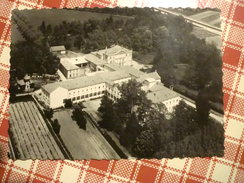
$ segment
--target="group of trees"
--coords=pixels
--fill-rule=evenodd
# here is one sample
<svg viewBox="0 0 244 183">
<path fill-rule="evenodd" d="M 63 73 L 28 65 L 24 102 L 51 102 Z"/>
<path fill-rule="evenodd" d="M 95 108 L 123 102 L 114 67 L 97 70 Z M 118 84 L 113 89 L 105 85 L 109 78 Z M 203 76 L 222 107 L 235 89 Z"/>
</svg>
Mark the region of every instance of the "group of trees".
<svg viewBox="0 0 244 183">
<path fill-rule="evenodd" d="M 10 88 L 10 94 L 14 93 L 16 85 L 16 78 L 23 79 L 26 74 L 31 75 L 34 73 L 41 75 L 46 74 L 55 74 L 59 66 L 59 59 L 50 52 L 48 43 L 47 39 L 43 36 L 41 32 L 33 28 L 31 24 L 26 17 L 17 10 L 13 14 L 13 23 L 16 24 L 17 28 L 22 36 L 23 36 L 24 40 L 22 41 L 15 42 L 11 44 L 11 50 L 10 54 L 11 56 L 10 61 L 11 65 Z"/>
<path fill-rule="evenodd" d="M 72 116 L 73 120 L 75 120 L 78 126 L 82 129 L 86 130 L 86 123 L 87 123 L 86 119 L 84 115 L 84 113 L 79 107 L 75 107 L 73 111 Z"/>
<path fill-rule="evenodd" d="M 56 118 L 52 120 L 54 112 L 52 108 L 47 108 L 43 110 L 45 117 L 47 117 L 48 121 L 49 119 L 51 123 L 53 129 L 56 134 L 59 134 L 61 126 L 60 125 L 58 121 L 58 119 L 56 119 Z"/>
<path fill-rule="evenodd" d="M 171 114 L 172 118 L 168 119 L 165 116 L 167 111 L 164 105 L 152 104 L 152 102 L 146 98 L 146 94 L 141 88 L 141 84 L 134 80 L 130 80 L 128 83 L 124 83 L 119 87 L 121 94 L 121 98 L 114 102 L 106 95 L 102 98 L 101 105 L 98 110 L 101 114 L 102 119 L 99 123 L 100 127 L 107 129 L 109 131 L 113 131 L 119 135 L 120 143 L 128 149 L 131 153 L 133 155 L 140 158 L 153 158 L 195 156 L 222 155 L 224 147 L 223 144 L 224 139 L 223 134 L 223 128 L 221 124 L 209 118 L 209 112 L 210 108 L 207 106 L 208 100 L 206 97 L 206 93 L 201 93 L 199 96 L 197 110 L 189 106 L 182 101 L 175 108 L 174 112 Z"/>
</svg>

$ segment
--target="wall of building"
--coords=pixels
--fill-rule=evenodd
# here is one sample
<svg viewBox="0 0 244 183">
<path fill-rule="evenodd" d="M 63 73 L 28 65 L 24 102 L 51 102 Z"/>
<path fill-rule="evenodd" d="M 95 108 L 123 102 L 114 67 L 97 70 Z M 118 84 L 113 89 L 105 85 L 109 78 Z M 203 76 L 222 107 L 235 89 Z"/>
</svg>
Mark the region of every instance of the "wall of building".
<svg viewBox="0 0 244 183">
<path fill-rule="evenodd" d="M 115 55 L 105 55 L 104 57 L 108 64 L 109 63 L 116 63 L 120 65 L 131 65 L 132 57 L 132 51 L 128 52 L 130 51 L 126 52 L 122 52 Z"/>
<path fill-rule="evenodd" d="M 178 97 L 173 98 L 169 100 L 164 101 L 163 103 L 166 107 L 168 112 L 171 113 L 173 112 L 174 108 L 174 107 L 178 105 L 181 99 L 182 98 L 178 96 Z"/>
<path fill-rule="evenodd" d="M 68 90 L 60 87 L 58 88 L 52 92 L 51 91 L 49 99 L 50 103 L 50 108 L 56 108 L 63 107 L 64 105 L 64 100 L 67 99 L 68 95 Z"/>
</svg>

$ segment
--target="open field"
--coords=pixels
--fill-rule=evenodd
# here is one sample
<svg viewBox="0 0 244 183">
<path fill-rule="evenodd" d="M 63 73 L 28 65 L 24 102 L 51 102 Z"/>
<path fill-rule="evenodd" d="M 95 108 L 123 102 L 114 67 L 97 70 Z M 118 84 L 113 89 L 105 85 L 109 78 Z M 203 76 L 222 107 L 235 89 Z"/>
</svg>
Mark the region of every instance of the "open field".
<svg viewBox="0 0 244 183">
<path fill-rule="evenodd" d="M 191 16 L 190 17 L 196 20 L 204 22 L 209 24 L 213 26 L 220 27 L 221 22 L 220 17 L 220 12 L 208 10 L 209 11 L 205 11 L 200 13 L 195 14 Z"/>
<path fill-rule="evenodd" d="M 53 27 L 60 24 L 64 21 L 69 22 L 76 21 L 82 22 L 82 23 L 90 19 L 102 20 L 107 18 L 111 16 L 110 14 L 100 13 L 81 11 L 74 10 L 58 9 L 47 9 L 39 11 L 34 9 L 32 10 L 25 10 L 18 13 L 20 13 L 24 15 L 30 23 L 32 27 L 36 28 L 36 29 L 41 25 L 42 21 L 45 21 L 46 25 L 51 24 Z M 12 33 L 11 38 L 12 36 L 12 41 L 15 42 L 23 40 L 22 36 L 15 25 L 12 29 Z M 112 16 L 114 20 L 125 19 L 123 20 L 129 19 L 134 17 L 125 16 L 113 15 Z"/>
<path fill-rule="evenodd" d="M 46 21 L 46 25 L 50 24 L 54 26 L 58 25 L 64 21 L 69 22 L 75 21 L 84 22 L 92 18 L 96 19 L 97 20 L 102 20 L 107 18 L 111 16 L 110 14 L 100 13 L 81 11 L 74 10 L 56 9 L 45 9 L 47 10 L 43 10 L 39 11 L 35 10 L 22 11 L 21 13 L 23 13 L 28 19 L 32 26 L 36 27 L 41 25 L 42 21 Z M 112 16 L 115 19 L 113 20 L 133 18 L 132 17 L 126 16 L 124 16 L 112 15 Z"/>
<path fill-rule="evenodd" d="M 20 156 L 17 158 L 20 159 L 65 159 L 65 158 L 60 149 L 49 130 L 42 116 L 37 107 L 33 101 L 26 101 L 22 102 L 12 103 L 10 106 L 10 128 L 13 135 L 12 141 L 14 142 L 14 147 L 18 149 Z"/>
<path fill-rule="evenodd" d="M 72 109 L 64 109 L 54 112 L 54 117 L 58 119 L 60 126 L 61 124 L 60 135 L 64 143 L 74 159 L 117 159 L 121 158 L 119 156 L 106 140 L 103 136 L 98 130 L 92 123 L 89 119 L 87 119 L 86 130 L 80 129 L 76 123 L 71 117 L 72 115 Z"/>
<path fill-rule="evenodd" d="M 221 49 L 222 44 L 221 37 L 221 36 L 215 34 L 208 31 L 203 28 L 195 26 L 193 28 L 192 34 L 199 38 L 200 39 L 205 39 L 206 42 L 210 44 L 212 43 L 215 44 L 218 49 Z"/>
</svg>

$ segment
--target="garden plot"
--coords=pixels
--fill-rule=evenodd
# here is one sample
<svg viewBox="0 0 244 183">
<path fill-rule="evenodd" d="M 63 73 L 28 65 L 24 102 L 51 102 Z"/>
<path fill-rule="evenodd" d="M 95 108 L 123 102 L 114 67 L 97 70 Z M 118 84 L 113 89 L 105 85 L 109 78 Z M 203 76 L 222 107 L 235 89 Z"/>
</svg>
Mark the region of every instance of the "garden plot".
<svg viewBox="0 0 244 183">
<path fill-rule="evenodd" d="M 64 156 L 49 130 L 44 120 L 37 107 L 33 101 L 26 101 L 24 102 L 20 102 L 14 103 L 10 105 L 10 129 L 13 135 L 11 140 L 16 149 L 19 151 L 19 155 L 18 159 L 64 159 Z"/>
</svg>

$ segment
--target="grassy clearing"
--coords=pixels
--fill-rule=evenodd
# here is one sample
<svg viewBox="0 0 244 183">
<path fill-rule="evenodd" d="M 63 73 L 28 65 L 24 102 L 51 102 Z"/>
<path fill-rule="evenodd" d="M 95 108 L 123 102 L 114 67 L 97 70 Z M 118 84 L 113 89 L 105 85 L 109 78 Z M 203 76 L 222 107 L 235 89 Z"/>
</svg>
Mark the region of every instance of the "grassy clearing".
<svg viewBox="0 0 244 183">
<path fill-rule="evenodd" d="M 41 25 L 42 21 L 46 21 L 46 25 L 50 24 L 54 26 L 58 25 L 64 21 L 68 22 L 77 21 L 82 22 L 82 23 L 92 18 L 96 19 L 97 20 L 102 20 L 107 18 L 111 16 L 110 14 L 99 13 L 80 11 L 75 10 L 57 9 L 47 9 L 39 11 L 35 10 L 28 10 L 22 11 L 23 14 L 27 17 L 28 17 L 29 22 L 31 22 L 32 26 L 37 27 Z M 132 18 L 130 17 L 124 16 L 112 15 L 114 19 L 114 20 L 121 19 L 121 18 L 125 19 Z"/>
</svg>

